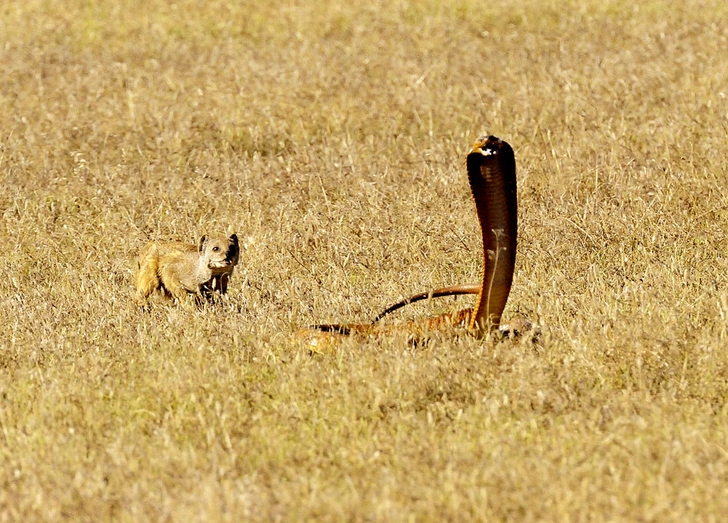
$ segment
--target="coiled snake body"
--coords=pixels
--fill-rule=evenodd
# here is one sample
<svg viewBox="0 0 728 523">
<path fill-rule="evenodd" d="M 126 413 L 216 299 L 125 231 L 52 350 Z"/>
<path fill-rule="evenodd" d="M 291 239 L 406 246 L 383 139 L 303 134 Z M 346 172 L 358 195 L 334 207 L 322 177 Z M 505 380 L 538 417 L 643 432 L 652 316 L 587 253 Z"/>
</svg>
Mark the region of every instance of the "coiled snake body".
<svg viewBox="0 0 728 523">
<path fill-rule="evenodd" d="M 468 177 L 482 233 L 484 267 L 480 284 L 459 285 L 437 289 L 430 292 L 417 294 L 395 304 L 380 313 L 371 324 L 315 325 L 307 329 L 329 333 L 369 335 L 403 330 L 415 333 L 428 330 L 440 330 L 454 326 L 464 327 L 477 336 L 496 330 L 507 330 L 501 323 L 501 317 L 509 295 L 514 273 L 517 242 L 517 192 L 515 159 L 513 150 L 508 143 L 494 136 L 483 136 L 476 141 L 466 159 Z M 413 322 L 379 325 L 379 320 L 388 314 L 410 303 L 430 298 L 461 294 L 478 294 L 474 308 L 429 318 L 422 322 Z"/>
</svg>

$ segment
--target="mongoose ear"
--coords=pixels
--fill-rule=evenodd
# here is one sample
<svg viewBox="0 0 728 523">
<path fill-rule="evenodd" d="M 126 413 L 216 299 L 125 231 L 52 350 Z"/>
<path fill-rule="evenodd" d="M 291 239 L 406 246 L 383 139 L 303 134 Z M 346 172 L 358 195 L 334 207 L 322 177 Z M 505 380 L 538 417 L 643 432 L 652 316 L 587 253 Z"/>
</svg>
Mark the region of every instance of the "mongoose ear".
<svg viewBox="0 0 728 523">
<path fill-rule="evenodd" d="M 199 251 L 201 254 L 204 250 L 205 245 L 208 239 L 207 235 L 203 235 L 200 240 L 199 245 Z"/>
<path fill-rule="evenodd" d="M 237 265 L 239 261 L 240 250 L 239 245 L 237 234 L 232 234 L 229 238 L 232 244 L 229 250 L 229 258 L 233 265 Z M 221 289 L 222 289 L 226 289 L 226 282 L 221 285 Z M 225 291 L 223 290 L 223 294 Z"/>
</svg>

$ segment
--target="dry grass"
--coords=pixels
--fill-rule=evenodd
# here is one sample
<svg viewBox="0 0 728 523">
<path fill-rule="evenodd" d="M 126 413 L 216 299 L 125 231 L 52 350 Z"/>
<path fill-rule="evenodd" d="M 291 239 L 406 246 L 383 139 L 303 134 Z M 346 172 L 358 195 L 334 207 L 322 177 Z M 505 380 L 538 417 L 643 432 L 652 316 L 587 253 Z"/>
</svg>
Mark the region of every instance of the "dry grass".
<svg viewBox="0 0 728 523">
<path fill-rule="evenodd" d="M 135 0 L 120 8 L 103 1 L 11 0 L 0 6 L 0 199 L 2 244 L 0 294 L 0 520 L 353 520 L 357 521 L 596 520 L 712 521 L 728 513 L 728 301 L 726 260 L 728 113 L 728 10 L 721 0 L 627 2 L 614 0 L 480 2 L 465 0 L 359 3 L 282 1 L 269 8 L 257 2 Z M 414 348 L 398 337 L 366 341 L 344 340 L 333 354 L 312 355 L 289 339 L 295 326 L 316 322 L 368 319 L 390 302 L 433 286 L 473 281 L 479 277 L 479 238 L 462 163 L 467 147 L 485 131 L 512 143 L 519 163 L 521 238 L 515 285 L 504 318 L 519 312 L 542 322 L 542 340 L 499 343 L 439 337 Z M 134 254 L 149 238 L 193 241 L 205 232 L 238 232 L 245 247 L 226 303 L 197 311 L 159 305 L 146 315 L 130 306 Z M 469 298 L 415 305 L 400 318 L 456 309 Z"/>
</svg>

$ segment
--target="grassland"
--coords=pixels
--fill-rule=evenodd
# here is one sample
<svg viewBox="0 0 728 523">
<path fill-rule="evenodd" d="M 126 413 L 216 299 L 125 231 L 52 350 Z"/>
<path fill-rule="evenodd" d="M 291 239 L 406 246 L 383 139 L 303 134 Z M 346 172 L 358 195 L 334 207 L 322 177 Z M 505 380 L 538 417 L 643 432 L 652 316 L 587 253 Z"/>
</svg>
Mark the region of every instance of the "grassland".
<svg viewBox="0 0 728 523">
<path fill-rule="evenodd" d="M 728 302 L 727 280 L 728 10 L 722 0 L 540 1 L 421 0 L 363 3 L 281 1 L 267 8 L 260 2 L 130 0 L 122 6 L 91 0 L 7 0 L 0 7 L 0 325 L 0 521 L 62 520 L 279 521 L 578 521 L 719 521 L 728 511 Z M 386 304 L 434 286 L 477 281 L 480 271 L 479 233 L 463 167 L 467 147 L 485 131 L 512 143 L 518 160 L 521 232 L 515 283 L 504 318 L 522 313 L 541 324 L 541 339 L 497 342 L 439 335 L 415 347 L 402 337 L 343 341 L 328 353 L 314 354 L 290 339 L 296 328 L 309 323 L 369 319 Z M 135 254 L 148 239 L 194 240 L 206 232 L 238 232 L 244 249 L 226 302 L 195 311 L 159 303 L 147 314 L 130 305 Z M 415 305 L 398 318 L 414 318 L 464 307 L 470 298 Z"/>
</svg>

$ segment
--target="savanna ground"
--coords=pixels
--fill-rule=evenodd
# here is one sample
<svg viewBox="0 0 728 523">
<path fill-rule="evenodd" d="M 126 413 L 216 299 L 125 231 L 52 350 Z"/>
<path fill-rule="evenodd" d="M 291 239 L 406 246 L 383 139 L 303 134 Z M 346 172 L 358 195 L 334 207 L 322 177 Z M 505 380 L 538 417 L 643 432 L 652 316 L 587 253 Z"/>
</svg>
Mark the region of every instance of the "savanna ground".
<svg viewBox="0 0 728 523">
<path fill-rule="evenodd" d="M 420 0 L 372 3 L 304 2 L 161 1 L 9 0 L 0 5 L 0 208 L 2 215 L 0 265 L 0 520 L 287 520 L 422 521 L 567 520 L 716 521 L 728 512 L 728 302 L 727 280 L 728 10 L 724 1 L 526 1 Z M 462 161 L 472 141 L 487 131 L 513 144 L 519 166 L 520 236 L 517 272 L 505 319 L 520 313 L 541 323 L 541 340 L 500 341 L 438 335 L 414 347 L 402 335 L 369 340 L 346 339 L 329 351 L 315 354 L 290 337 L 299 326 L 319 322 L 367 320 L 392 301 L 437 286 L 479 280 L 480 238 Z M 245 247 L 226 302 L 195 311 L 157 302 L 147 314 L 130 305 L 135 254 L 148 239 L 195 240 L 207 232 L 237 232 Z M 456 310 L 473 302 L 469 297 L 413 305 L 399 319 Z"/>
</svg>

